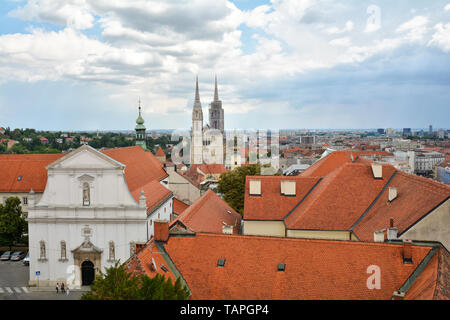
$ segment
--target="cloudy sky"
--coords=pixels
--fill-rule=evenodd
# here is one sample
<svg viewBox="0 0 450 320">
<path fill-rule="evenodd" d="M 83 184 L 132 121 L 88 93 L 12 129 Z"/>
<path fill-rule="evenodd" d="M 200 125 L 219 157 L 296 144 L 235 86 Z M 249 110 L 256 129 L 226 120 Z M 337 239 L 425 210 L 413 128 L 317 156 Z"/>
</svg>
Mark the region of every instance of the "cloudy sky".
<svg viewBox="0 0 450 320">
<path fill-rule="evenodd" d="M 220 98 L 223 102 L 226 129 L 237 128 L 355 128 L 402 127 L 423 128 L 431 124 L 436 128 L 450 128 L 450 0 L 385 0 L 341 0 L 233 0 L 161 0 L 0 0 L 0 126 L 57 130 L 95 130 L 134 129 L 139 96 L 141 98 L 147 129 L 190 128 L 196 74 L 199 78 L 200 94 L 206 122 L 207 108 L 213 97 L 214 74 L 218 77 Z"/>
</svg>

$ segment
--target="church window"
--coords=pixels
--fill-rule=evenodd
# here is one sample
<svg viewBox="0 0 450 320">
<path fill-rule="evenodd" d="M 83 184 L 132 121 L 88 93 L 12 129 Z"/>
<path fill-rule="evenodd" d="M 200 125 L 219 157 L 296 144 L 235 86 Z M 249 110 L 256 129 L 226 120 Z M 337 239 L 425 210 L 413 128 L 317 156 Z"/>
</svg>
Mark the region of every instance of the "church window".
<svg viewBox="0 0 450 320">
<path fill-rule="evenodd" d="M 90 189 L 88 181 L 83 184 L 83 206 L 89 206 L 90 204 Z"/>
<path fill-rule="evenodd" d="M 28 200 L 27 197 L 23 197 L 23 204 L 26 205 L 28 204 Z"/>
</svg>

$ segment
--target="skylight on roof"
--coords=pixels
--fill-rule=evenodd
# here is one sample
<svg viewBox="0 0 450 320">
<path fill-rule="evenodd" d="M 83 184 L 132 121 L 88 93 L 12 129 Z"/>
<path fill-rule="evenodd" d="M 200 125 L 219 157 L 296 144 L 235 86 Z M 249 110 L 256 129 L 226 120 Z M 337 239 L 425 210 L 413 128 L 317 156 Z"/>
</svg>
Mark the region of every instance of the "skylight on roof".
<svg viewBox="0 0 450 320">
<path fill-rule="evenodd" d="M 225 263 L 226 260 L 224 259 L 218 259 L 218 261 L 217 266 L 220 267 L 224 267 Z"/>
<path fill-rule="evenodd" d="M 160 268 L 165 272 L 169 271 L 168 270 L 164 265 L 161 265 Z"/>
<path fill-rule="evenodd" d="M 18 176 L 17 181 L 21 181 L 22 180 L 22 176 Z"/>
<path fill-rule="evenodd" d="M 278 265 L 278 272 L 284 272 L 285 270 L 285 264 L 281 263 L 279 264 Z"/>
</svg>

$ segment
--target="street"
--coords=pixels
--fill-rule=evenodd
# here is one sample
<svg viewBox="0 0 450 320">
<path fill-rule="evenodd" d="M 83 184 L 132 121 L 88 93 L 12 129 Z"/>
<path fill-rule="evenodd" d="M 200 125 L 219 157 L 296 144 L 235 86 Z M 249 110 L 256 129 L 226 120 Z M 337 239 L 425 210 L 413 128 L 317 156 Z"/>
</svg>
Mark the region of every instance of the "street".
<svg viewBox="0 0 450 320">
<path fill-rule="evenodd" d="M 69 295 L 61 293 L 56 294 L 56 290 L 50 291 L 34 291 L 28 287 L 29 273 L 29 267 L 24 265 L 21 261 L 0 261 L 0 300 L 79 300 L 83 292 L 75 291 L 70 291 Z"/>
</svg>

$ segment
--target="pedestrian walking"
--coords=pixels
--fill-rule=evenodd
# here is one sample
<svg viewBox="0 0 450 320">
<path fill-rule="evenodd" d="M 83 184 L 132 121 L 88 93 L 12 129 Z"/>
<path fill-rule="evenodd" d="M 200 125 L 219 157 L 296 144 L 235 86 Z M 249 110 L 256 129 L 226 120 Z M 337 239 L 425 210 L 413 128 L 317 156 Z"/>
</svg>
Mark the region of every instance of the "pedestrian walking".
<svg viewBox="0 0 450 320">
<path fill-rule="evenodd" d="M 66 292 L 67 297 L 69 294 L 69 290 L 70 292 L 69 287 L 67 287 Z"/>
<path fill-rule="evenodd" d="M 56 283 L 56 293 L 59 293 L 59 283 Z"/>
<path fill-rule="evenodd" d="M 61 285 L 61 293 L 65 293 L 65 287 L 63 282 Z"/>
</svg>

